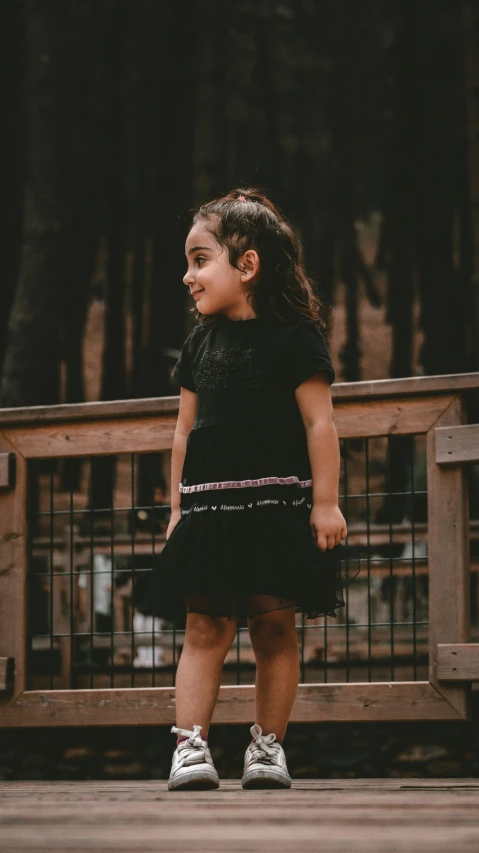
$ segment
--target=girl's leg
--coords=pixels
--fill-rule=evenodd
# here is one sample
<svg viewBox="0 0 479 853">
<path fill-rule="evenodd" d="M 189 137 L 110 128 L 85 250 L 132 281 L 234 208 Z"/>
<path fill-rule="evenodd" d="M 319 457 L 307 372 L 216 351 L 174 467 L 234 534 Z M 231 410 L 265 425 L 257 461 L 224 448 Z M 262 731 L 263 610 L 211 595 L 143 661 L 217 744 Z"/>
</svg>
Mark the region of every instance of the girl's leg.
<svg viewBox="0 0 479 853">
<path fill-rule="evenodd" d="M 299 681 L 299 651 L 295 626 L 295 607 L 290 607 L 283 609 L 270 611 L 256 616 L 248 621 L 249 632 L 256 660 L 255 705 L 255 721 L 265 734 L 275 732 L 277 740 L 281 743 L 284 737 L 296 695 Z"/>
<path fill-rule="evenodd" d="M 210 724 L 218 694 L 224 660 L 236 634 L 237 625 L 236 620 L 229 620 L 225 617 L 211 617 L 204 614 L 188 612 L 186 622 L 185 641 L 178 665 L 176 683 L 176 726 L 190 730 L 196 725 L 202 725 L 201 735 L 207 739 Z"/>
</svg>

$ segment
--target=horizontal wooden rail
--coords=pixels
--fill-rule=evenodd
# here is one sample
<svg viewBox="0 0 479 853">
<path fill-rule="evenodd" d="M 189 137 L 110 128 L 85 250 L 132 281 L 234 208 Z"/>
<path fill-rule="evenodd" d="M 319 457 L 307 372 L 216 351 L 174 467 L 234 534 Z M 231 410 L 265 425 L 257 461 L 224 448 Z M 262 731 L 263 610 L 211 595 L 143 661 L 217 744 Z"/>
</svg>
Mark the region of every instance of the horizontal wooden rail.
<svg viewBox="0 0 479 853">
<path fill-rule="evenodd" d="M 125 418 L 138 416 L 176 414 L 179 406 L 179 396 L 166 396 L 166 397 L 94 402 L 45 406 L 9 408 L 0 409 L 0 429 L 21 424 L 37 426 L 42 424 L 116 418 Z M 376 399 L 414 397 L 423 395 L 457 393 L 479 389 L 479 373 L 469 373 L 440 376 L 429 376 L 333 384 L 332 389 L 333 402 L 350 401 L 363 401 Z"/>
<path fill-rule="evenodd" d="M 54 423 L 43 421 L 35 425 L 28 422 L 3 426 L 3 435 L 24 459 L 49 458 L 60 458 L 132 453 L 150 453 L 171 449 L 178 413 L 165 410 L 162 415 L 150 413 L 133 416 L 129 409 L 129 402 L 125 401 L 121 417 L 78 419 L 68 422 L 64 418 Z M 425 434 L 436 422 L 453 397 L 449 395 L 428 394 L 421 397 L 375 400 L 365 402 L 341 401 L 334 408 L 334 419 L 339 437 L 344 439 L 393 435 Z"/>
<path fill-rule="evenodd" d="M 175 722 L 176 704 L 174 687 L 153 688 L 120 688 L 89 690 L 25 691 L 0 714 L 0 726 L 40 726 L 169 725 Z M 291 722 L 418 720 L 455 720 L 463 718 L 429 682 L 396 682 L 384 683 L 373 682 L 369 683 L 300 684 L 291 717 Z M 254 685 L 221 686 L 212 723 L 247 724 L 254 720 Z"/>
<path fill-rule="evenodd" d="M 112 420 L 78 421 L 74 423 L 54 425 L 43 424 L 34 428 L 26 424 L 3 431 L 24 459 L 77 457 L 127 453 L 147 453 L 171 450 L 178 415 L 163 415 Z"/>
<path fill-rule="evenodd" d="M 441 465 L 479 462 L 479 424 L 473 424 L 471 425 L 462 425 L 451 427 L 440 427 L 436 429 L 436 462 Z"/>
</svg>

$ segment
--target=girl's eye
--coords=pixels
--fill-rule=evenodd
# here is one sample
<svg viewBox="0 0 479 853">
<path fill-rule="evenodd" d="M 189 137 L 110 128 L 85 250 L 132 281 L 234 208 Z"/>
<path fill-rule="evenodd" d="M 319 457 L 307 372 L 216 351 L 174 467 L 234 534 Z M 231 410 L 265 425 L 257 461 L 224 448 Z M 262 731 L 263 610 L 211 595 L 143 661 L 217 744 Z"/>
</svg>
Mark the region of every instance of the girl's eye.
<svg viewBox="0 0 479 853">
<path fill-rule="evenodd" d="M 201 265 L 201 261 L 202 262 L 207 259 L 206 258 L 202 256 L 197 256 L 196 259 L 195 259 L 198 265 Z"/>
</svg>

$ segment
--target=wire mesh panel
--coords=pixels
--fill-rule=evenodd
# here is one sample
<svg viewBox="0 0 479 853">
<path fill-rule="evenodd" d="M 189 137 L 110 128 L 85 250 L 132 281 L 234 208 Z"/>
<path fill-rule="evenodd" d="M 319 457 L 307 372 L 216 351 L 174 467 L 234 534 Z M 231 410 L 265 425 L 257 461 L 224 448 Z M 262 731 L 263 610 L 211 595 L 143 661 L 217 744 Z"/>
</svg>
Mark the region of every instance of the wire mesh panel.
<svg viewBox="0 0 479 853">
<path fill-rule="evenodd" d="M 405 439 L 383 438 L 341 441 L 341 489 L 340 504 L 348 523 L 347 553 L 351 559 L 359 558 L 362 570 L 354 583 L 345 589 L 345 607 L 339 610 L 337 618 L 316 619 L 316 624 L 301 619 L 301 682 L 339 682 L 424 680 L 427 676 L 428 658 L 427 498 L 425 449 L 425 438 L 409 436 Z"/>
<path fill-rule="evenodd" d="M 35 689 L 174 686 L 176 669 L 184 638 L 185 622 L 174 624 L 141 612 L 138 606 L 150 572 L 163 546 L 170 513 L 170 450 L 162 453 L 32 461 L 29 470 L 29 505 L 30 621 L 28 687 Z M 426 452 L 424 436 L 388 437 L 341 441 L 341 507 L 348 523 L 348 556 L 361 562 L 361 573 L 345 592 L 345 607 L 337 611 L 339 616 L 309 620 L 296 614 L 302 683 L 423 680 L 427 678 L 427 527 Z M 236 638 L 224 665 L 222 684 L 254 684 L 255 663 L 246 621 L 239 623 Z"/>
<path fill-rule="evenodd" d="M 362 572 L 356 583 L 348 589 L 344 625 L 344 666 L 341 680 L 400 681 L 424 679 L 427 673 L 427 603 L 428 599 L 427 554 L 427 502 L 425 438 L 421 436 L 389 437 L 346 442 L 343 448 L 343 507 L 349 523 L 349 542 L 361 555 Z"/>
<path fill-rule="evenodd" d="M 164 544 L 170 510 L 167 481 L 170 452 L 158 454 L 117 456 L 85 459 L 40 461 L 31 463 L 29 474 L 30 580 L 30 613 L 31 635 L 29 687 L 56 688 L 90 688 L 128 686 L 157 686 L 171 684 L 177 664 L 177 627 L 139 613 L 137 605 L 154 562 Z"/>
</svg>

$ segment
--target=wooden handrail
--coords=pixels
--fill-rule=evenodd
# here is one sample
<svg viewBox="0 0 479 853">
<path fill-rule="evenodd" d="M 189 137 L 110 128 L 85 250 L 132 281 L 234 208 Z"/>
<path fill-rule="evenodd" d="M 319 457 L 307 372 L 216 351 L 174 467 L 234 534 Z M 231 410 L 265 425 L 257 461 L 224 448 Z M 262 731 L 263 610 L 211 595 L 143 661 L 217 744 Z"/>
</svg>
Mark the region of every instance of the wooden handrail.
<svg viewBox="0 0 479 853">
<path fill-rule="evenodd" d="M 168 414 L 175 414 L 178 410 L 180 396 L 165 396 L 165 397 L 95 402 L 0 409 L 0 428 L 23 424 L 37 425 L 55 422 L 69 422 L 88 420 L 109 419 Z M 479 390 L 479 372 L 474 373 L 433 376 L 426 376 L 347 383 L 338 383 L 331 386 L 333 402 L 403 397 Z"/>
</svg>

